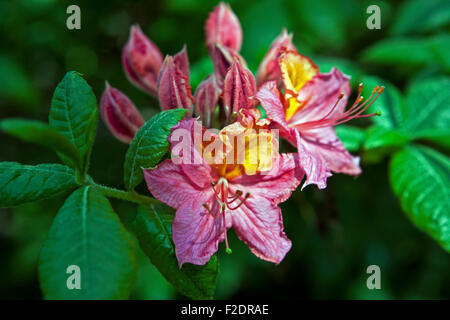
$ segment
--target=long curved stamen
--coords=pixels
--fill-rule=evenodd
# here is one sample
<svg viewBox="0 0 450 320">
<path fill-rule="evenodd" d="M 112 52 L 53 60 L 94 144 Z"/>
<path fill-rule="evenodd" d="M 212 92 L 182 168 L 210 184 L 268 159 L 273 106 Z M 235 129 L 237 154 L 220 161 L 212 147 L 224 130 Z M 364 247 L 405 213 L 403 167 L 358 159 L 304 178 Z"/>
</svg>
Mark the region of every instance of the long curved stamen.
<svg viewBox="0 0 450 320">
<path fill-rule="evenodd" d="M 232 251 L 229 246 L 227 235 L 227 231 L 225 222 L 225 218 L 224 209 L 222 211 L 223 222 L 225 230 L 225 235 L 224 235 L 226 247 L 226 253 L 231 255 Z"/>
<path fill-rule="evenodd" d="M 215 215 L 210 208 L 208 204 L 204 203 L 203 206 L 208 212 L 212 216 L 215 218 L 222 214 L 223 224 L 225 229 L 224 238 L 226 246 L 226 252 L 229 254 L 233 253 L 229 246 L 228 242 L 225 217 L 225 210 L 235 210 L 239 208 L 246 200 L 250 195 L 248 192 L 237 206 L 231 207 L 231 204 L 242 197 L 243 191 L 238 189 L 235 193 L 228 189 L 228 182 L 225 178 L 221 177 L 217 183 L 211 183 L 211 187 L 212 187 L 217 200 L 220 204 L 220 210 L 219 214 Z"/>
<path fill-rule="evenodd" d="M 364 101 L 364 98 L 361 95 L 363 84 L 359 84 L 359 90 L 358 95 L 355 101 L 351 107 L 341 115 L 337 117 L 328 118 L 342 98 L 343 96 L 342 94 L 338 96 L 338 100 L 327 114 L 327 115 L 318 120 L 315 120 L 300 124 L 295 127 L 301 130 L 321 128 L 326 127 L 335 126 L 346 122 L 356 118 L 364 118 L 373 116 L 380 115 L 379 111 L 375 113 L 362 115 L 362 113 L 368 109 L 382 93 L 385 87 L 380 87 L 376 86 L 372 91 L 372 93 L 369 98 Z"/>
<path fill-rule="evenodd" d="M 231 207 L 227 207 L 231 210 L 235 210 L 239 208 L 246 200 L 250 195 L 250 193 L 246 193 L 246 194 L 243 200 L 236 206 L 232 208 Z"/>
</svg>

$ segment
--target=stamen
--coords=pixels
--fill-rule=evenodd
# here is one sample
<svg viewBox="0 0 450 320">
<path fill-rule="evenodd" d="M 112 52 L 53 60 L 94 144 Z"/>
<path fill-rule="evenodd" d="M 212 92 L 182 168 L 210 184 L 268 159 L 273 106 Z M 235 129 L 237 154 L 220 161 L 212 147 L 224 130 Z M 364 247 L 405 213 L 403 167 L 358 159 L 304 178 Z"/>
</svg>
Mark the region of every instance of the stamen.
<svg viewBox="0 0 450 320">
<path fill-rule="evenodd" d="M 361 103 L 364 99 L 361 94 L 363 88 L 363 84 L 359 85 L 358 95 L 355 101 L 349 109 L 337 117 L 329 117 L 332 113 L 335 108 L 342 98 L 343 94 L 338 95 L 337 101 L 326 115 L 320 119 L 311 121 L 297 125 L 296 127 L 301 130 L 308 129 L 313 129 L 334 126 L 341 124 L 356 118 L 363 118 L 375 116 L 382 114 L 378 111 L 375 113 L 362 115 L 362 113 L 368 109 L 382 93 L 384 91 L 384 87 L 375 86 L 371 94 L 368 99 Z"/>
<path fill-rule="evenodd" d="M 246 194 L 243 200 L 236 206 L 232 208 L 231 207 L 227 207 L 231 210 L 235 210 L 239 208 L 246 200 L 250 195 L 250 193 L 246 193 Z"/>
<path fill-rule="evenodd" d="M 237 190 L 234 196 L 233 195 L 228 197 L 232 199 L 226 203 L 229 205 L 239 198 L 241 195 L 242 197 L 243 192 L 241 190 Z"/>
<path fill-rule="evenodd" d="M 225 220 L 225 216 L 226 215 L 222 214 L 223 219 L 223 223 L 225 230 L 225 234 L 224 238 L 225 236 L 226 252 L 227 254 L 231 254 L 232 252 L 232 250 L 230 249 L 227 237 L 227 232 Z"/>
<path fill-rule="evenodd" d="M 208 205 L 209 204 L 203 203 L 202 205 L 208 212 L 212 217 L 216 217 L 215 216 L 210 209 Z"/>
</svg>

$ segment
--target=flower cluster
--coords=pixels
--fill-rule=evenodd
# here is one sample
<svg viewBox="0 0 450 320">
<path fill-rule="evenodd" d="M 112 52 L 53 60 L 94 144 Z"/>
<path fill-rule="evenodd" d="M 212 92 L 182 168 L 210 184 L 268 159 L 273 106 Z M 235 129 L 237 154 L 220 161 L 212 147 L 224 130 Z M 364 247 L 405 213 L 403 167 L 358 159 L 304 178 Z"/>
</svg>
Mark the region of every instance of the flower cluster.
<svg viewBox="0 0 450 320">
<path fill-rule="evenodd" d="M 313 61 L 299 53 L 292 41 L 292 36 L 284 30 L 273 42 L 258 69 L 256 79 L 239 53 L 243 37 L 239 21 L 228 5 L 220 3 L 209 16 L 205 25 L 206 45 L 215 70 L 198 85 L 193 96 L 189 82 L 189 63 L 186 47 L 173 56 L 163 56 L 155 44 L 145 36 L 138 26 L 132 26 L 129 40 L 123 49 L 122 62 L 127 77 L 137 87 L 158 98 L 162 110 L 181 108 L 187 109 L 185 118 L 174 127 L 169 137 L 172 159 L 167 159 L 155 168 L 144 169 L 144 176 L 149 190 L 154 197 L 176 209 L 172 230 L 179 266 L 187 262 L 200 265 L 205 264 L 217 250 L 220 242 L 225 241 L 227 252 L 231 252 L 227 238 L 227 230 L 233 227 L 237 235 L 259 259 L 280 263 L 291 247 L 291 242 L 284 233 L 280 203 L 286 201 L 305 177 L 304 185 L 315 184 L 321 189 L 326 187 L 326 181 L 332 172 L 360 175 L 359 159 L 348 152 L 334 131 L 334 126 L 349 120 L 373 115 L 363 113 L 383 91 L 383 87 L 374 89 L 371 97 L 365 100 L 361 96 L 362 84 L 357 98 L 350 108 L 346 108 L 351 91 L 349 78 L 334 67 L 329 73 L 321 73 Z M 129 143 L 144 121 L 133 103 L 122 93 L 107 83 L 101 102 L 101 114 L 110 131 L 120 140 Z M 277 132 L 297 149 L 297 153 L 279 153 Z M 183 135 L 183 147 L 179 147 L 179 131 L 187 133 Z M 267 118 L 262 118 L 259 105 L 265 110 Z"/>
</svg>

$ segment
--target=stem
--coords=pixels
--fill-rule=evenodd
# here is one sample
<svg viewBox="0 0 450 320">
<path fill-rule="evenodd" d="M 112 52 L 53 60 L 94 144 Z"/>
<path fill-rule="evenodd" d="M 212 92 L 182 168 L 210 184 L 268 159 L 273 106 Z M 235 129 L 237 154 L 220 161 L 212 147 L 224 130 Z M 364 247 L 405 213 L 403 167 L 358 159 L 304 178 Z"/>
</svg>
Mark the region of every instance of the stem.
<svg viewBox="0 0 450 320">
<path fill-rule="evenodd" d="M 109 187 L 104 186 L 94 183 L 91 184 L 105 195 L 119 199 L 125 200 L 139 204 L 146 204 L 148 205 L 162 203 L 158 200 L 147 196 L 141 195 L 133 191 L 125 191 Z"/>
</svg>

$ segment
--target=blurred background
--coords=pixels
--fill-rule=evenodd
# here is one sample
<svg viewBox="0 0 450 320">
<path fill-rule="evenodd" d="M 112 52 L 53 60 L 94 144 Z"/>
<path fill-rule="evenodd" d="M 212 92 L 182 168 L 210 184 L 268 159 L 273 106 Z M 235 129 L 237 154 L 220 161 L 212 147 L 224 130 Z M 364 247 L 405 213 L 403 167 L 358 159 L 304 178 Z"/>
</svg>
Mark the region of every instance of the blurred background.
<svg viewBox="0 0 450 320">
<path fill-rule="evenodd" d="M 220 270 L 216 292 L 216 298 L 329 299 L 423 299 L 450 298 L 450 255 L 428 236 L 415 228 L 403 212 L 389 185 L 386 159 L 371 160 L 362 155 L 363 174 L 356 179 L 349 176 L 336 175 L 329 179 L 325 192 L 309 186 L 304 192 L 297 190 L 291 199 L 282 205 L 286 232 L 294 245 L 279 267 L 259 260 L 230 232 L 232 256 L 219 249 Z M 1 0 L 0 5 L 0 117 L 24 117 L 47 121 L 52 91 L 68 69 L 81 72 L 100 99 L 106 80 L 129 96 L 147 119 L 159 111 L 157 100 L 136 89 L 127 80 L 121 67 L 120 54 L 132 24 L 138 23 L 164 54 L 175 54 L 186 43 L 191 66 L 191 87 L 195 87 L 212 69 L 204 43 L 203 24 L 217 1 L 202 0 L 126 1 Z M 284 27 L 294 34 L 294 42 L 300 53 L 312 57 L 325 73 L 334 64 L 351 76 L 353 86 L 361 76 L 372 75 L 380 77 L 395 85 L 403 92 L 408 83 L 430 76 L 450 73 L 449 44 L 450 9 L 448 1 L 370 1 L 230 0 L 231 7 L 240 19 L 244 35 L 242 54 L 254 73 L 272 41 Z M 61 197 L 0 211 L 0 299 L 41 299 L 37 273 L 37 257 L 53 218 L 65 198 Z M 89 173 L 101 184 L 122 187 L 122 163 L 128 146 L 114 139 L 100 121 Z M 181 298 L 140 252 L 138 275 L 132 299 L 166 299 Z M 17 161 L 24 164 L 58 162 L 57 156 L 47 149 L 24 143 L 2 134 L 0 138 L 0 161 Z M 75 3 L 81 7 L 81 30 L 67 30 L 66 25 L 66 7 Z M 368 290 L 366 286 L 366 267 L 374 264 L 381 267 L 381 290 Z M 381 10 L 381 30 L 369 30 L 366 26 L 367 6 L 377 4 Z M 126 220 L 135 214 L 135 206 L 120 201 L 110 200 L 116 210 Z M 352 125 L 364 127 L 369 123 L 358 119 Z M 139 192 L 146 193 L 141 184 Z"/>
</svg>

